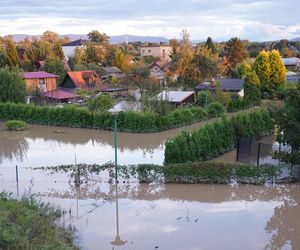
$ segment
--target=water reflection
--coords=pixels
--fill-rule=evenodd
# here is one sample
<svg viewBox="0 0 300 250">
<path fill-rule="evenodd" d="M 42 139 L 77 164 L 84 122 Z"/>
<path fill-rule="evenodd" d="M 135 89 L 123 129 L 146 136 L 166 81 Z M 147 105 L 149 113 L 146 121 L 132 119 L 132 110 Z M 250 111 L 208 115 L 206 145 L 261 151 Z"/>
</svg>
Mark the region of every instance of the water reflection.
<svg viewBox="0 0 300 250">
<path fill-rule="evenodd" d="M 113 139 L 113 131 L 102 131 L 90 129 L 68 128 L 30 125 L 29 130 L 22 132 L 17 132 L 6 131 L 0 123 L 0 165 L 9 166 L 17 165 L 36 166 L 44 166 L 46 164 L 56 165 L 70 163 L 71 158 L 73 159 L 76 152 L 81 162 L 96 163 L 105 163 L 111 161 L 110 154 L 114 146 Z M 151 163 L 162 164 L 163 160 L 163 155 L 164 143 L 167 139 L 176 135 L 183 130 L 190 131 L 204 124 L 204 122 L 198 123 L 182 128 L 170 130 L 158 133 L 128 133 L 118 132 L 118 151 L 123 160 L 122 164 L 135 163 Z"/>
<path fill-rule="evenodd" d="M 106 171 L 100 174 L 92 173 L 82 175 L 79 187 L 74 184 L 74 174 L 67 172 L 51 173 L 38 170 L 20 169 L 20 195 L 30 188 L 32 194 L 36 197 L 60 206 L 63 210 L 70 211 L 70 217 L 65 219 L 65 225 L 76 226 L 83 249 L 102 249 L 121 248 L 110 243 L 119 238 L 122 243 L 128 241 L 122 247 L 128 249 L 152 249 L 157 246 L 161 249 L 278 249 L 300 249 L 300 219 L 299 215 L 300 185 L 253 186 L 249 185 L 231 186 L 226 185 L 170 184 L 163 185 L 158 183 L 146 184 L 140 184 L 136 180 L 119 178 L 119 183 L 115 186 L 115 180 L 109 178 L 114 176 L 113 172 Z M 10 181 L 15 179 L 15 169 L 0 169 L 0 189 L 15 192 L 16 183 Z M 34 175 L 35 180 L 33 186 L 31 180 Z"/>
<path fill-rule="evenodd" d="M 284 201 L 282 205 L 274 208 L 274 214 L 268 221 L 266 227 L 266 231 L 272 234 L 272 238 L 265 248 L 266 249 L 284 249 L 288 245 L 290 245 L 292 249 L 300 249 L 300 217 L 299 219 L 300 211 L 300 194 L 299 189 L 295 190 L 291 189 L 288 193 L 288 195 L 284 197 Z"/>
<path fill-rule="evenodd" d="M 26 156 L 29 146 L 27 140 L 25 139 L 27 134 L 28 134 L 28 131 L 16 132 L 1 131 L 1 127 L 0 129 L 0 163 L 5 159 L 11 160 L 15 158 L 19 161 L 23 161 L 23 160 Z"/>
<path fill-rule="evenodd" d="M 120 236 L 119 223 L 119 205 L 118 188 L 118 178 L 116 178 L 115 187 L 115 200 L 116 218 L 116 236 L 114 240 L 110 243 L 114 246 L 123 246 L 127 241 L 122 240 Z"/>
</svg>

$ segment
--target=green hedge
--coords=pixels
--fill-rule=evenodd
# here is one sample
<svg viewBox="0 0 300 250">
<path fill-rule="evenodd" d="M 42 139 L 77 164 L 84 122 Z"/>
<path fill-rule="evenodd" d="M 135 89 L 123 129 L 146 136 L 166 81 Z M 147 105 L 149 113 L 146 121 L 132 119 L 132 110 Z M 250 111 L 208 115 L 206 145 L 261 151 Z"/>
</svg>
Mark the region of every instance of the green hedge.
<svg viewBox="0 0 300 250">
<path fill-rule="evenodd" d="M 238 98 L 234 100 L 232 100 L 230 101 L 227 108 L 227 112 L 234 112 L 242 110 L 255 106 L 255 104 L 248 99 L 245 98 L 241 99 L 242 98 Z"/>
<path fill-rule="evenodd" d="M 248 137 L 258 137 L 272 132 L 274 128 L 274 123 L 268 111 L 264 109 L 256 111 L 238 114 L 230 119 L 224 118 L 220 121 L 209 124 L 191 133 L 184 132 L 174 138 L 167 141 L 165 145 L 165 164 L 189 162 L 202 161 L 208 160 L 233 149 L 237 138 Z"/>
<path fill-rule="evenodd" d="M 80 109 L 72 106 L 61 108 L 45 106 L 40 106 L 9 103 L 0 103 L 0 120 L 10 120 L 15 119 L 34 124 L 49 125 L 53 125 L 70 127 L 103 129 L 107 130 L 112 129 L 113 119 L 112 115 L 109 112 L 97 113 L 90 112 L 84 109 Z M 137 132 L 155 132 L 178 127 L 209 119 L 208 118 L 208 114 L 204 109 L 197 107 L 193 107 L 189 108 L 182 108 L 169 112 L 166 116 L 162 116 L 153 112 L 138 112 L 132 111 L 120 112 L 118 116 L 118 128 L 120 131 Z"/>
</svg>

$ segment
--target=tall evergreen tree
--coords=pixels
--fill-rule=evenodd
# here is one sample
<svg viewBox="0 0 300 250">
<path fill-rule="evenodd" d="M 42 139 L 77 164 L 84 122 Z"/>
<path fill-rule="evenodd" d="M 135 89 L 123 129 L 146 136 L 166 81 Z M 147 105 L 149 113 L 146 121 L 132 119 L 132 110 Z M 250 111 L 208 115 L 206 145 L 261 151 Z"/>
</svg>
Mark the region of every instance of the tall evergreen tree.
<svg viewBox="0 0 300 250">
<path fill-rule="evenodd" d="M 13 66 L 12 63 L 5 50 L 1 50 L 0 48 L 0 68 L 4 68 L 7 67 L 9 68 Z"/>
<path fill-rule="evenodd" d="M 18 55 L 14 41 L 10 39 L 6 39 L 5 43 L 6 45 L 6 51 L 7 55 L 10 59 L 11 62 L 13 66 L 17 66 L 19 63 L 19 59 Z"/>
<path fill-rule="evenodd" d="M 212 53 L 216 53 L 216 50 L 215 46 L 211 37 L 208 37 L 205 44 L 210 50 L 211 48 Z"/>
<path fill-rule="evenodd" d="M 272 50 L 273 51 L 269 52 L 270 68 L 270 84 L 272 87 L 272 91 L 273 91 L 279 87 L 279 85 L 284 84 L 286 80 L 286 70 L 284 65 L 282 61 L 278 50 Z"/>
<path fill-rule="evenodd" d="M 53 47 L 53 52 L 55 57 L 61 60 L 65 59 L 64 58 L 64 54 L 61 46 L 59 43 L 55 43 Z"/>
<path fill-rule="evenodd" d="M 271 89 L 270 80 L 271 69 L 270 64 L 269 53 L 265 51 L 261 51 L 259 55 L 257 56 L 253 66 L 253 68 L 260 81 L 261 85 L 261 89 L 263 93 L 266 92 L 270 92 L 272 88 Z"/>
</svg>

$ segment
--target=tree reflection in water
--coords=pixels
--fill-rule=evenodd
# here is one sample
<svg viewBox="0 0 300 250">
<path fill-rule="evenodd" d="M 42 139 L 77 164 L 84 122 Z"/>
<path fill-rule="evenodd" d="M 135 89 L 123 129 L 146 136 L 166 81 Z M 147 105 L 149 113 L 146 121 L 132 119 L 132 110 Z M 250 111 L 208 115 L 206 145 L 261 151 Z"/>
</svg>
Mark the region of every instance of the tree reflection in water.
<svg viewBox="0 0 300 250">
<path fill-rule="evenodd" d="M 287 192 L 282 205 L 274 209 L 274 214 L 267 223 L 265 230 L 269 233 L 273 233 L 272 237 L 265 249 L 283 249 L 287 244 L 291 245 L 292 249 L 300 249 L 300 204 L 296 201 L 300 201 L 300 192 L 299 188 L 292 189 Z"/>
<path fill-rule="evenodd" d="M 23 161 L 23 160 L 26 156 L 27 152 L 29 148 L 29 145 L 25 137 L 27 131 L 17 132 L 11 132 L 13 131 L 7 132 L 3 132 L 3 134 L 1 130 L 0 137 L 0 163 L 5 159 L 9 159 L 11 162 L 14 158 L 19 161 Z"/>
</svg>

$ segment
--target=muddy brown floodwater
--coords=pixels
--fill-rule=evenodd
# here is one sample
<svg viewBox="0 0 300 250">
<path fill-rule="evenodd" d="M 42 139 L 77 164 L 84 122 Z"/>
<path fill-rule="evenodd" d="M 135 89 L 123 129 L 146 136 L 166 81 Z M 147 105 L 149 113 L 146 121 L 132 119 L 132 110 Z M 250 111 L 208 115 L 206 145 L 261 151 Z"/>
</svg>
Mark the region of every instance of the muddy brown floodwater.
<svg viewBox="0 0 300 250">
<path fill-rule="evenodd" d="M 105 249 L 163 249 L 180 250 L 257 249 L 300 249 L 300 185 L 296 184 L 269 186 L 250 186 L 246 185 L 234 186 L 225 185 L 171 184 L 139 184 L 136 179 L 121 180 L 117 187 L 113 182 L 109 183 L 109 173 L 94 174 L 90 173 L 80 187 L 75 187 L 70 172 L 56 172 L 37 170 L 26 168 L 19 168 L 19 183 L 18 188 L 15 179 L 15 168 L 1 168 L 0 169 L 0 189 L 12 192 L 14 196 L 23 194 L 32 195 L 37 199 L 59 207 L 66 212 L 58 223 L 75 228 L 78 244 L 84 249 L 92 250 Z"/>
<path fill-rule="evenodd" d="M 114 160 L 114 149 L 113 132 L 88 129 L 69 128 L 65 128 L 50 126 L 42 126 L 30 125 L 29 130 L 17 132 L 6 131 L 0 122 L 0 166 L 8 167 L 17 165 L 23 167 L 31 167 L 44 166 L 74 163 L 76 154 L 77 162 L 103 164 Z M 164 158 L 164 144 L 167 139 L 175 136 L 182 131 L 191 131 L 202 126 L 208 122 L 200 122 L 189 126 L 157 133 L 130 133 L 118 132 L 118 164 L 131 164 L 146 163 L 163 164 Z"/>
<path fill-rule="evenodd" d="M 262 249 L 300 249 L 300 188 L 299 184 L 268 186 L 250 186 L 246 185 L 234 186 L 217 185 L 147 184 L 139 184 L 136 179 L 121 180 L 117 187 L 106 172 L 99 174 L 88 173 L 80 187 L 75 187 L 73 178 L 70 172 L 52 172 L 32 169 L 36 167 L 74 163 L 76 154 L 77 162 L 102 164 L 114 160 L 113 141 L 113 132 L 105 131 L 39 126 L 31 125 L 29 130 L 21 132 L 9 132 L 0 127 L 0 192 L 5 190 L 17 197 L 32 195 L 37 199 L 59 207 L 66 212 L 58 223 L 75 228 L 78 244 L 84 249 L 90 250 L 107 249 L 132 249 L 136 250 L 159 249 L 175 250 Z M 164 142 L 184 130 L 190 131 L 205 124 L 203 122 L 182 128 L 153 134 L 118 133 L 118 155 L 120 164 L 149 163 L 163 164 L 164 156 Z M 19 183 L 16 184 L 15 165 L 19 165 Z M 56 133 L 60 129 L 64 133 Z"/>
</svg>

